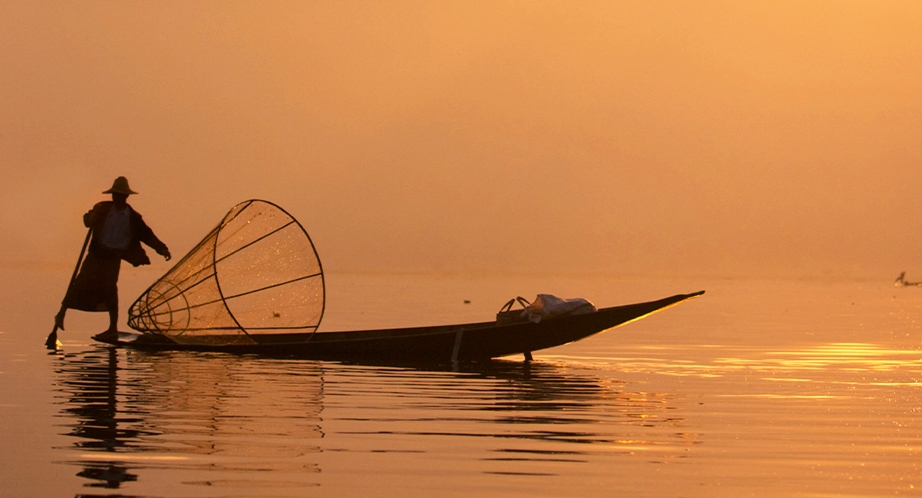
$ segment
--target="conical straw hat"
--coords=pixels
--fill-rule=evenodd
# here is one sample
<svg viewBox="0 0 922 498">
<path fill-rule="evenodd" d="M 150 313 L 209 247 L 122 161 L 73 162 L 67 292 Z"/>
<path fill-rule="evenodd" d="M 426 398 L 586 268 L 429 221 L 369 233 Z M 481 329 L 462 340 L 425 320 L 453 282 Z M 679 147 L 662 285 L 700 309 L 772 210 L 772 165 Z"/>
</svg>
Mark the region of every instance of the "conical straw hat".
<svg viewBox="0 0 922 498">
<path fill-rule="evenodd" d="M 114 180 L 113 185 L 109 190 L 102 192 L 105 194 L 113 193 L 117 193 L 127 195 L 137 194 L 139 193 L 130 189 L 127 178 L 122 176 L 120 176 Z"/>
</svg>

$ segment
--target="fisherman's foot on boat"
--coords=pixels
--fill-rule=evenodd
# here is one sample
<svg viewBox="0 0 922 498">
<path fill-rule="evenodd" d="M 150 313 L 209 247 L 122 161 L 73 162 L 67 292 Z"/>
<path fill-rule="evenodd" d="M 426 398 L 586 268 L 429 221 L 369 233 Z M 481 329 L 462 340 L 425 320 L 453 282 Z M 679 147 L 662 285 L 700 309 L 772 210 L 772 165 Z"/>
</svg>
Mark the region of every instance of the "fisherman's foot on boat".
<svg viewBox="0 0 922 498">
<path fill-rule="evenodd" d="M 118 341 L 119 332 L 116 330 L 111 330 L 111 329 L 91 337 L 95 340 L 102 342 L 109 343 L 113 343 Z"/>
</svg>

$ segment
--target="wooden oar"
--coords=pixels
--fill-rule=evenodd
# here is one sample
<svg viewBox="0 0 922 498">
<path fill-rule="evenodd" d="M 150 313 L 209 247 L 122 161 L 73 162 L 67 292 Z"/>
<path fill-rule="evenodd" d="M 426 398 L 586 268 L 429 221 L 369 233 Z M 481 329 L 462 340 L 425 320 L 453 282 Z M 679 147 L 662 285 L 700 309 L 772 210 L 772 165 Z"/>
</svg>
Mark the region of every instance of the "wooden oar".
<svg viewBox="0 0 922 498">
<path fill-rule="evenodd" d="M 67 291 L 69 291 L 75 280 L 77 275 L 90 240 L 92 232 L 92 227 L 90 227 L 88 231 L 79 255 L 76 266 L 68 285 Z M 56 322 L 52 331 L 48 336 L 44 345 L 49 349 L 57 349 L 57 333 L 58 327 Z"/>
</svg>

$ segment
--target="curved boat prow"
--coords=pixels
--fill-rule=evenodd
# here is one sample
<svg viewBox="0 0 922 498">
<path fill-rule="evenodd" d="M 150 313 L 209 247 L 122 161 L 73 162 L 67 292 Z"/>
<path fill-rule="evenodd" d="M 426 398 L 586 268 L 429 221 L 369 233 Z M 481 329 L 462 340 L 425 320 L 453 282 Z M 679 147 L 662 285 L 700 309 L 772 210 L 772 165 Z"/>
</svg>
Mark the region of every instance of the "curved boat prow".
<svg viewBox="0 0 922 498">
<path fill-rule="evenodd" d="M 676 295 L 654 301 L 604 308 L 592 313 L 550 320 L 538 324 L 534 327 L 509 332 L 502 344 L 493 344 L 489 357 L 523 354 L 528 358 L 531 352 L 554 347 L 573 342 L 622 326 L 702 295 L 706 292 L 702 290 L 694 293 Z"/>
<path fill-rule="evenodd" d="M 676 295 L 646 304 L 654 305 L 656 307 L 650 311 L 636 317 L 628 320 L 618 325 L 619 326 L 639 320 L 654 313 L 673 307 L 685 301 L 699 297 L 706 292 L 702 290 L 693 293 Z M 637 305 L 628 305 L 631 306 L 639 306 Z"/>
</svg>

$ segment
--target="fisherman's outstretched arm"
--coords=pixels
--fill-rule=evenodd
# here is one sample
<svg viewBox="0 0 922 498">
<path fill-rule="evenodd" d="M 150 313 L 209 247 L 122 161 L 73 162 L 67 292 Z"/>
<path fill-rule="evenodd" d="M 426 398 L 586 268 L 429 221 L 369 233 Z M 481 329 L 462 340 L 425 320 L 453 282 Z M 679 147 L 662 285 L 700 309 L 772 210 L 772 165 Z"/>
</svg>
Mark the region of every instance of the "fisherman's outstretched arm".
<svg viewBox="0 0 922 498">
<path fill-rule="evenodd" d="M 140 236 L 140 240 L 153 249 L 167 260 L 171 260 L 171 255 L 169 250 L 165 243 L 162 242 L 145 223 L 141 219 Z"/>
</svg>

